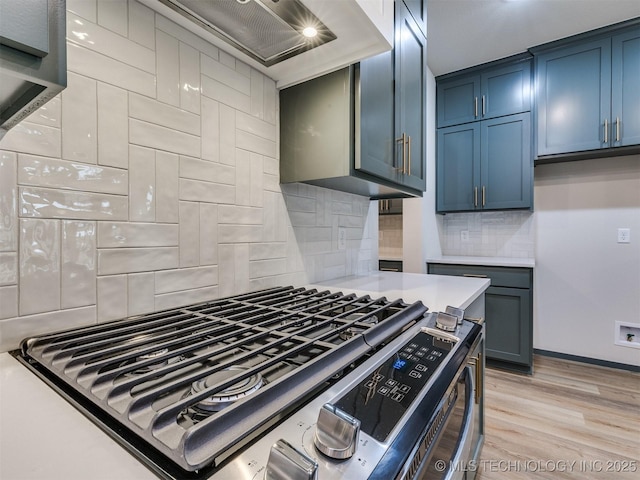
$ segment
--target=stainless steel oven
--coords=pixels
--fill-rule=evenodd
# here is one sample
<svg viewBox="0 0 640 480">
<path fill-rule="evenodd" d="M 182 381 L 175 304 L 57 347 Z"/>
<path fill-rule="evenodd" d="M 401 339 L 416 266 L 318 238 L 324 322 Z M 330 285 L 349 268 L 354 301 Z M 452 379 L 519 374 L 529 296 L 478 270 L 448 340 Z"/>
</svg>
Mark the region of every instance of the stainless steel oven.
<svg viewBox="0 0 640 480">
<path fill-rule="evenodd" d="M 85 328 L 27 339 L 14 355 L 161 478 L 182 479 L 300 479 L 431 478 L 430 469 L 441 470 L 442 478 L 460 478 L 458 465 L 469 463 L 482 445 L 482 325 L 465 320 L 451 331 L 439 330 L 434 317 L 423 304 L 303 288 L 279 287 Z"/>
</svg>

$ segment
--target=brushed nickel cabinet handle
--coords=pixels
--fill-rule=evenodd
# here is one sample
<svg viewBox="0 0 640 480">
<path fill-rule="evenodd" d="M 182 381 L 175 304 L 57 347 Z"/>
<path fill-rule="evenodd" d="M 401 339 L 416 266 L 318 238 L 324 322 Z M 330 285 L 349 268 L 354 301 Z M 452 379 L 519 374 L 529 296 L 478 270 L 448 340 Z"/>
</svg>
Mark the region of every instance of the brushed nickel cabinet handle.
<svg viewBox="0 0 640 480">
<path fill-rule="evenodd" d="M 406 134 L 402 132 L 402 136 L 396 139 L 396 142 L 402 144 L 402 165 L 403 166 L 399 167 L 394 168 L 397 170 L 401 170 L 404 175 L 405 171 L 405 165 L 406 161 L 405 154 Z"/>
<path fill-rule="evenodd" d="M 465 273 L 464 275 L 463 273 L 463 277 L 480 278 L 488 278 L 487 275 L 481 274 L 469 274 Z"/>
<path fill-rule="evenodd" d="M 477 207 L 478 205 L 478 190 L 477 186 L 475 187 L 474 188 L 474 207 Z"/>
<path fill-rule="evenodd" d="M 486 113 L 485 100 L 485 95 L 482 95 L 482 116 L 484 117 Z"/>
<path fill-rule="evenodd" d="M 608 119 L 605 119 L 604 122 L 604 143 L 608 143 Z"/>
<path fill-rule="evenodd" d="M 486 206 L 485 205 L 486 195 L 486 190 L 484 184 L 482 187 L 482 207 Z"/>
<path fill-rule="evenodd" d="M 616 117 L 616 140 L 614 141 L 619 142 L 620 140 L 620 121 L 619 117 Z"/>
<path fill-rule="evenodd" d="M 410 176 L 411 174 L 411 137 L 409 136 L 407 136 L 408 140 L 408 168 L 406 173 Z"/>
<path fill-rule="evenodd" d="M 478 99 L 476 96 L 474 99 L 474 117 L 478 118 Z"/>
</svg>

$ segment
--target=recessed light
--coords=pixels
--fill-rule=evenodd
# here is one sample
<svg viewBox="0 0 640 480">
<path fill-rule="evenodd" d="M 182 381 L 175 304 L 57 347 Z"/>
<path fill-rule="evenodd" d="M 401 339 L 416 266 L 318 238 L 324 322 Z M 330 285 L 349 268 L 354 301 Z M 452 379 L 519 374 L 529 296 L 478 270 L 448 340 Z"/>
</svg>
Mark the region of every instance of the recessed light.
<svg viewBox="0 0 640 480">
<path fill-rule="evenodd" d="M 310 26 L 303 29 L 302 33 L 305 37 L 310 38 L 316 37 L 318 33 L 316 29 L 316 28 Z"/>
</svg>

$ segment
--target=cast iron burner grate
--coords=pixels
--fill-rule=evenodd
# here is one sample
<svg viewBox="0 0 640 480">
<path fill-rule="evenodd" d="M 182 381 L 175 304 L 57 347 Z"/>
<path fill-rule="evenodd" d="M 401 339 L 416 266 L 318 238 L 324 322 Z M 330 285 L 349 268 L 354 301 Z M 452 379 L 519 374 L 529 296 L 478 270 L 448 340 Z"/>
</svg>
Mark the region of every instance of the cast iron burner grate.
<svg viewBox="0 0 640 480">
<path fill-rule="evenodd" d="M 132 434 L 135 443 L 159 452 L 184 471 L 209 470 L 311 395 L 321 386 L 418 321 L 427 310 L 420 302 L 408 306 L 399 300 L 393 301 L 301 288 L 280 287 L 25 340 L 20 348 L 22 357 L 60 390 L 87 414 L 92 417 L 115 438 Z"/>
</svg>

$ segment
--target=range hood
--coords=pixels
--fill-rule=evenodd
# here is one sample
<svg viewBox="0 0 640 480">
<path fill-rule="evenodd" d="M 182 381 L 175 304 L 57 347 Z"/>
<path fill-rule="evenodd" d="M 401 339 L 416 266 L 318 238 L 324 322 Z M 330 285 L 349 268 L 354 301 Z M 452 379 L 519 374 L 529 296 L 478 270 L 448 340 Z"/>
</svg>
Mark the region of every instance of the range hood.
<svg viewBox="0 0 640 480">
<path fill-rule="evenodd" d="M 213 1 L 193 0 L 160 0 L 160 2 L 237 48 L 257 61 L 268 67 L 315 47 L 336 39 L 336 35 L 325 25 L 299 0 L 217 0 Z"/>
<path fill-rule="evenodd" d="M 143 0 L 139 0 L 145 5 L 275 80 L 279 89 L 326 73 L 368 57 L 391 49 L 393 41 L 393 0 Z M 305 37 L 301 32 L 308 27 L 313 27 L 318 34 L 312 38 Z"/>
<path fill-rule="evenodd" d="M 0 0 L 0 139 L 11 128 L 64 89 L 67 81 L 66 62 L 66 24 L 65 0 Z"/>
</svg>

